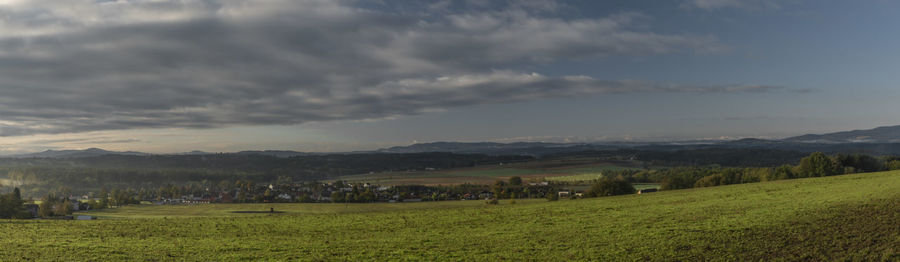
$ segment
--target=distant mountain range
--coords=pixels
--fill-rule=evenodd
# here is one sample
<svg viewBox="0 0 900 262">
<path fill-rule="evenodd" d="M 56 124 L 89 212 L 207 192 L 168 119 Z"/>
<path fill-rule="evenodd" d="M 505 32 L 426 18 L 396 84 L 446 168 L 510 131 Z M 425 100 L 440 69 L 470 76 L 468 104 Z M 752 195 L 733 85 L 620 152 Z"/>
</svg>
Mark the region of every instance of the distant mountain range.
<svg viewBox="0 0 900 262">
<path fill-rule="evenodd" d="M 725 141 L 695 141 L 631 143 L 627 142 L 597 143 L 555 143 L 533 142 L 500 143 L 488 142 L 439 142 L 415 144 L 408 146 L 399 146 L 370 151 L 348 152 L 357 154 L 374 153 L 410 153 L 445 152 L 463 154 L 516 155 L 541 156 L 577 152 L 628 149 L 658 151 L 669 151 L 705 148 L 742 148 L 771 149 L 808 152 L 820 151 L 830 153 L 862 153 L 880 155 L 891 154 L 900 156 L 900 126 L 888 126 L 865 130 L 859 130 L 822 134 L 809 134 L 777 140 L 771 140 L 751 138 Z M 37 153 L 7 156 L 13 158 L 76 158 L 112 155 L 145 156 L 153 154 L 130 151 L 122 152 L 91 148 L 83 150 L 49 150 Z M 170 155 L 201 155 L 218 154 L 263 155 L 284 158 L 289 157 L 345 153 L 316 153 L 285 150 L 262 150 L 260 151 L 243 151 L 231 153 L 213 153 L 200 151 L 172 154 Z"/>
<path fill-rule="evenodd" d="M 82 150 L 47 150 L 42 152 L 7 156 L 11 158 L 77 158 L 92 157 L 110 155 L 139 156 L 148 156 L 154 154 L 131 151 L 112 151 L 96 148 L 91 148 Z M 316 153 L 302 152 L 283 150 L 263 150 L 259 151 L 244 151 L 229 153 L 218 153 L 199 151 L 193 151 L 181 153 L 175 153 L 169 155 L 202 155 L 225 154 L 252 155 L 263 155 L 284 158 L 297 156 L 320 155 L 325 153 Z"/>
<path fill-rule="evenodd" d="M 865 130 L 857 130 L 840 132 L 823 134 L 810 134 L 783 139 L 784 141 L 810 143 L 900 143 L 900 126 L 888 126 Z"/>
<path fill-rule="evenodd" d="M 104 150 L 97 148 L 88 148 L 90 149 L 78 150 L 47 150 L 42 152 L 9 156 L 15 158 L 72 158 L 91 157 L 107 155 L 129 155 L 140 156 L 151 155 L 147 153 L 129 151 L 121 152 Z"/>
<path fill-rule="evenodd" d="M 541 155 L 563 151 L 563 152 L 615 149 L 616 147 L 594 144 L 552 143 L 534 142 L 499 143 L 489 142 L 435 142 L 431 143 L 425 143 L 415 144 L 408 146 L 398 146 L 374 151 L 381 153 L 412 153 L 435 152 L 446 152 L 468 154 L 509 155 Z"/>
</svg>

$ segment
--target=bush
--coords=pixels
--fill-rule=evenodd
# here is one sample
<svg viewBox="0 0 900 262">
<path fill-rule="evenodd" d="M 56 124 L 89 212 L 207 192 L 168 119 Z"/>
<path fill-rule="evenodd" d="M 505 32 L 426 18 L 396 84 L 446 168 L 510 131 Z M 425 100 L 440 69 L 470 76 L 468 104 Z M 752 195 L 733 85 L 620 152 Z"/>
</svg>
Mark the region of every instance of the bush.
<svg viewBox="0 0 900 262">
<path fill-rule="evenodd" d="M 707 187 L 723 185 L 724 176 L 721 174 L 715 174 L 717 175 L 712 175 L 704 177 L 700 179 L 695 183 L 694 187 Z"/>
<path fill-rule="evenodd" d="M 890 161 L 885 164 L 887 169 L 890 170 L 900 170 L 900 160 L 893 160 L 891 161 Z"/>
<path fill-rule="evenodd" d="M 623 180 L 611 179 L 599 179 L 596 183 L 592 185 L 590 189 L 584 196 L 591 197 L 612 196 L 617 195 L 632 194 L 637 193 L 631 183 Z"/>
<path fill-rule="evenodd" d="M 547 197 L 548 201 L 558 201 L 559 199 L 559 197 L 558 193 L 550 192 L 552 193 L 548 193 L 546 197 Z"/>
<path fill-rule="evenodd" d="M 494 199 L 490 199 L 486 200 L 486 204 L 492 205 L 496 205 L 500 203 L 499 202 L 495 197 Z"/>
</svg>

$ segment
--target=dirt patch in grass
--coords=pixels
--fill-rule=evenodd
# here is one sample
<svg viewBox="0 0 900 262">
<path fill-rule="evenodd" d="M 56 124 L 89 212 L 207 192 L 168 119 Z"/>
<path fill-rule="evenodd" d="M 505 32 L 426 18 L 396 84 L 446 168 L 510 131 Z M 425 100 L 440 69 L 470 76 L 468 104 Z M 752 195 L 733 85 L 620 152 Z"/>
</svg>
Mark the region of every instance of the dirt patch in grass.
<svg viewBox="0 0 900 262">
<path fill-rule="evenodd" d="M 900 197 L 885 199 L 879 199 L 855 205 L 841 205 L 812 214 L 803 215 L 786 223 L 768 228 L 751 228 L 735 234 L 736 239 L 732 239 L 726 248 L 731 249 L 733 254 L 743 254 L 740 260 L 755 261 L 785 260 L 794 261 L 900 261 Z"/>
</svg>

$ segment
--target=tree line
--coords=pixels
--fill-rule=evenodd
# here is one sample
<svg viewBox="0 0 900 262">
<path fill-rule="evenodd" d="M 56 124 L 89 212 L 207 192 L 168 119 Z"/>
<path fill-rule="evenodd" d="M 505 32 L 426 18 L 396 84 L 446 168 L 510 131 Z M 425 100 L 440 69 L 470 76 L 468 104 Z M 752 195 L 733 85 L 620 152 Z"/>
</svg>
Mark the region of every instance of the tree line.
<svg viewBox="0 0 900 262">
<path fill-rule="evenodd" d="M 670 168 L 647 170 L 611 170 L 603 172 L 607 177 L 627 181 L 633 183 L 660 183 L 663 190 L 736 184 L 811 177 L 817 177 L 866 172 L 874 172 L 900 169 L 900 157 L 891 156 L 885 157 L 876 157 L 860 154 L 840 154 L 829 156 L 820 152 L 816 152 L 801 158 L 796 165 L 786 164 L 774 167 L 721 167 L 685 166 Z"/>
<path fill-rule="evenodd" d="M 239 180 L 266 183 L 285 177 L 300 181 L 322 180 L 344 175 L 380 172 L 434 169 L 447 169 L 533 160 L 532 156 L 493 156 L 477 154 L 425 153 L 392 154 L 386 153 L 360 153 L 299 156 L 284 158 L 264 155 L 244 154 L 176 155 L 129 156 L 117 155 L 77 158 L 28 158 L 24 159 L 0 158 L 0 177 L 4 173 L 9 181 L 7 187 L 21 187 L 23 195 L 34 197 L 43 196 L 62 186 L 78 189 L 82 192 L 97 191 L 103 184 L 112 188 L 155 188 L 171 184 L 199 183 L 209 181 Z"/>
</svg>

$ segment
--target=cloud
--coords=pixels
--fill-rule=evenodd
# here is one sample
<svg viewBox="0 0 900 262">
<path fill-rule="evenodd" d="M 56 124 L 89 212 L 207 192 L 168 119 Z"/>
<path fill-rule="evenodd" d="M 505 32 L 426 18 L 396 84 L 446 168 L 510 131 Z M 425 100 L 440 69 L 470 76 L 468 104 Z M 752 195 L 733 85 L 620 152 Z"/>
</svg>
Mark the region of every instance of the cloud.
<svg viewBox="0 0 900 262">
<path fill-rule="evenodd" d="M 740 9 L 749 9 L 753 10 L 766 9 L 779 9 L 780 7 L 778 2 L 771 0 L 688 0 L 682 4 L 682 7 L 691 8 L 697 8 L 707 10 L 713 10 L 733 8 Z"/>
<path fill-rule="evenodd" d="M 0 136 L 10 136 L 144 128 L 209 128 L 240 125 L 295 124 L 318 121 L 376 119 L 398 115 L 413 114 L 449 107 L 587 94 L 638 92 L 760 92 L 779 88 L 760 86 L 713 86 L 697 87 L 628 81 L 608 81 L 579 76 L 548 76 L 518 72 L 513 68 L 571 60 L 595 59 L 612 56 L 645 56 L 674 53 L 712 53 L 724 48 L 713 36 L 656 33 L 645 30 L 648 18 L 639 13 L 625 13 L 599 18 L 566 18 L 555 12 L 562 7 L 553 1 L 483 3 L 476 8 L 451 8 L 441 4 L 415 11 L 379 6 L 364 6 L 354 1 L 309 0 L 295 1 L 219 1 L 213 0 L 143 1 L 48 0 L 44 1 L 7 1 L 0 5 L 0 121 Z"/>
</svg>

